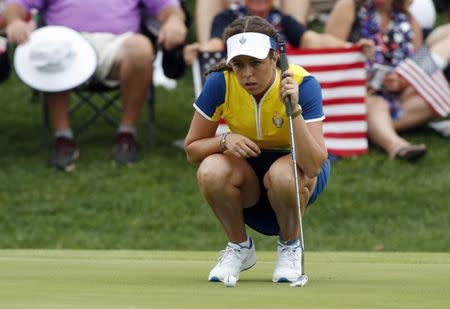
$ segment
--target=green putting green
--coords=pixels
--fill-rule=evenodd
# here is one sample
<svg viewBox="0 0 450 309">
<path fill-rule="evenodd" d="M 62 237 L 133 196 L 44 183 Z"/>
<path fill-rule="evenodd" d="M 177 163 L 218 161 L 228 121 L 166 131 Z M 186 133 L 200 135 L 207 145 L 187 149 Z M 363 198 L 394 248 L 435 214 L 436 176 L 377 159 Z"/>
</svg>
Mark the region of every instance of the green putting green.
<svg viewBox="0 0 450 309">
<path fill-rule="evenodd" d="M 60 250 L 0 250 L 0 308 L 60 309 L 71 308 L 89 309 L 198 308 L 277 308 L 434 308 L 450 308 L 450 253 L 381 253 L 333 252 L 306 252 L 306 271 L 310 279 L 305 288 L 292 288 L 287 284 L 275 284 L 270 281 L 275 261 L 275 252 L 257 252 L 258 261 L 255 267 L 241 274 L 241 279 L 235 288 L 227 288 L 221 283 L 208 283 L 206 278 L 217 257 L 217 253 L 209 252 L 153 251 L 82 251 Z"/>
</svg>

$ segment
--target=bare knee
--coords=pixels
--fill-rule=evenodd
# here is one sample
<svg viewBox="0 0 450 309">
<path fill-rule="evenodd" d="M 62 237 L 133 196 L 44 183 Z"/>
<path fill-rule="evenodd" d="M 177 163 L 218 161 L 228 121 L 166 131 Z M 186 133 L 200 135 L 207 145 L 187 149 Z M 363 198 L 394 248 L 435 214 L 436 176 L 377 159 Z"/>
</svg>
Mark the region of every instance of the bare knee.
<svg viewBox="0 0 450 309">
<path fill-rule="evenodd" d="M 389 111 L 389 107 L 385 100 L 380 97 L 376 96 L 371 96 L 366 98 L 367 111 L 369 115 L 371 112 L 380 111 L 388 112 Z"/>
<path fill-rule="evenodd" d="M 198 183 L 201 188 L 215 188 L 220 189 L 225 186 L 229 180 L 231 176 L 231 168 L 226 164 L 224 164 L 223 159 L 218 155 L 211 155 L 203 160 L 198 169 L 197 174 L 197 179 Z"/>
<path fill-rule="evenodd" d="M 294 179 L 293 174 L 292 167 L 282 163 L 279 161 L 275 161 L 272 165 L 267 172 L 264 178 L 264 185 L 267 190 L 271 192 L 287 192 L 293 187 L 294 183 Z"/>
<path fill-rule="evenodd" d="M 121 48 L 121 60 L 137 64 L 141 66 L 144 64 L 152 64 L 154 57 L 154 49 L 149 39 L 141 34 L 134 34 L 125 40 Z"/>
</svg>

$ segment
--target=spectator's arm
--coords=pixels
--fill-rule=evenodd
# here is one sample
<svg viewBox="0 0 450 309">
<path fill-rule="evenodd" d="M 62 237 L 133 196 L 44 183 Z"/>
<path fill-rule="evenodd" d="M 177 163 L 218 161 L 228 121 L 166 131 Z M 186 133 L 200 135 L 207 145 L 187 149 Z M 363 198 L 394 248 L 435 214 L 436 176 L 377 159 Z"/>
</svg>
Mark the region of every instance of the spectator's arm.
<svg viewBox="0 0 450 309">
<path fill-rule="evenodd" d="M 32 30 L 30 26 L 25 22 L 26 16 L 26 11 L 24 7 L 18 4 L 11 3 L 11 4 L 6 5 L 4 14 L 6 25 L 6 31 L 8 39 L 11 43 L 19 44 L 23 43 L 28 40 L 29 35 Z"/>
<path fill-rule="evenodd" d="M 280 10 L 285 14 L 290 15 L 296 19 L 296 20 L 304 25 L 307 25 L 308 19 L 308 15 L 310 10 L 311 0 L 282 0 L 280 6 Z"/>
<path fill-rule="evenodd" d="M 410 15 L 410 20 L 414 37 L 413 35 L 412 43 L 415 49 L 416 50 L 422 46 L 423 44 L 423 38 L 422 31 L 418 23 L 412 15 Z"/>
<path fill-rule="evenodd" d="M 178 46 L 182 45 L 185 41 L 187 34 L 187 28 L 185 23 L 186 17 L 181 7 L 177 6 L 168 6 L 162 10 L 158 13 L 157 17 L 161 24 L 160 32 L 158 38 L 158 44 L 162 45 L 166 49 L 170 50 Z"/>
<path fill-rule="evenodd" d="M 227 1 L 219 0 L 196 0 L 195 7 L 195 13 L 196 33 L 197 39 L 200 44 L 206 43 L 210 37 L 211 30 L 214 17 L 226 8 Z"/>
<path fill-rule="evenodd" d="M 354 0 L 339 0 L 335 5 L 332 10 L 330 14 L 327 22 L 325 26 L 325 32 L 343 40 L 347 40 L 350 34 L 353 23 L 355 19 L 355 5 Z"/>
</svg>

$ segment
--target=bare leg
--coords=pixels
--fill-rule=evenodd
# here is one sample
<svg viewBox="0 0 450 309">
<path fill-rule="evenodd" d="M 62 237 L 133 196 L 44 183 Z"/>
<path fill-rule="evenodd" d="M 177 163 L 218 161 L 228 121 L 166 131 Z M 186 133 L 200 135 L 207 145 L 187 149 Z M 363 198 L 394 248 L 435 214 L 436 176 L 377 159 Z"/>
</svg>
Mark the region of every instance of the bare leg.
<svg viewBox="0 0 450 309">
<path fill-rule="evenodd" d="M 387 102 L 379 96 L 367 96 L 368 119 L 368 131 L 370 139 L 376 144 L 384 149 L 388 154 L 392 155 L 397 150 L 399 146 L 407 145 L 408 143 L 406 140 L 399 136 L 395 130 L 394 125 L 389 110 Z"/>
<path fill-rule="evenodd" d="M 50 119 L 51 119 L 54 130 L 59 130 L 66 129 L 70 128 L 69 111 L 70 96 L 70 92 L 60 92 L 58 93 L 45 93 L 45 99 L 48 104 Z"/>
<path fill-rule="evenodd" d="M 196 33 L 197 41 L 201 44 L 205 43 L 210 39 L 211 30 L 213 19 L 218 13 L 226 8 L 229 4 L 229 0 L 197 0 L 195 6 L 195 11 Z"/>
<path fill-rule="evenodd" d="M 131 126 L 135 126 L 149 89 L 152 76 L 152 64 L 154 57 L 154 53 L 153 48 L 149 40 L 144 35 L 136 34 L 125 40 L 117 56 L 115 65 L 109 77 L 120 81 L 124 110 L 122 117 L 122 124 Z"/>
<path fill-rule="evenodd" d="M 260 193 L 258 179 L 249 164 L 243 159 L 230 155 L 218 154 L 214 154 L 203 160 L 198 170 L 197 175 L 200 190 L 215 214 L 221 223 L 230 242 L 239 243 L 247 240 L 247 236 L 243 216 L 243 209 L 254 205 L 258 201 Z"/>
<path fill-rule="evenodd" d="M 299 220 L 295 194 L 294 177 L 292 167 L 292 159 L 290 155 L 287 155 L 274 162 L 264 177 L 264 185 L 267 189 L 268 197 L 272 207 L 277 217 L 280 228 L 280 232 L 283 240 L 294 240 L 298 238 L 300 226 L 299 225 Z M 313 190 L 316 182 L 316 178 L 311 179 L 305 176 L 298 169 L 299 181 L 300 200 L 303 214 L 310 196 L 310 194 Z"/>
<path fill-rule="evenodd" d="M 400 98 L 400 104 L 401 104 L 403 113 L 404 113 L 400 119 L 394 121 L 394 129 L 397 131 L 402 131 L 406 130 L 422 125 L 432 119 L 436 116 L 433 112 L 431 108 L 427 105 L 423 98 L 418 95 L 413 88 L 409 87 L 403 91 L 403 93 Z"/>
</svg>

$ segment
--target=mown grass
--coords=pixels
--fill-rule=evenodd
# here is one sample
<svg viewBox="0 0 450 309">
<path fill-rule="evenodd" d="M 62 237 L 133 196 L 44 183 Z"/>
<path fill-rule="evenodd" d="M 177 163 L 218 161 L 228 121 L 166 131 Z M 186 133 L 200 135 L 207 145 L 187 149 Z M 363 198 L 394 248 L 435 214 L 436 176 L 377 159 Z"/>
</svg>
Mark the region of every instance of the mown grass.
<svg viewBox="0 0 450 309">
<path fill-rule="evenodd" d="M 274 284 L 271 280 L 275 259 L 275 252 L 257 252 L 258 262 L 253 268 L 240 274 L 240 280 L 235 288 L 227 288 L 221 283 L 209 283 L 206 279 L 210 269 L 215 262 L 216 252 L 129 251 L 39 250 L 0 250 L 0 308 L 11 309 L 39 308 L 52 309 L 86 308 L 93 309 L 108 308 L 112 309 L 171 308 L 316 308 L 436 308 L 448 308 L 450 275 L 450 258 L 448 253 L 387 253 L 323 252 L 307 254 L 306 269 L 310 279 L 304 288 L 292 288 L 285 284 Z"/>
</svg>

